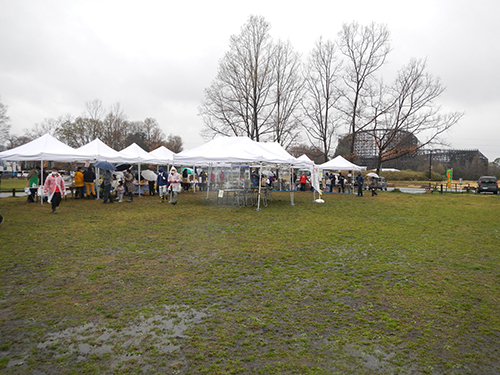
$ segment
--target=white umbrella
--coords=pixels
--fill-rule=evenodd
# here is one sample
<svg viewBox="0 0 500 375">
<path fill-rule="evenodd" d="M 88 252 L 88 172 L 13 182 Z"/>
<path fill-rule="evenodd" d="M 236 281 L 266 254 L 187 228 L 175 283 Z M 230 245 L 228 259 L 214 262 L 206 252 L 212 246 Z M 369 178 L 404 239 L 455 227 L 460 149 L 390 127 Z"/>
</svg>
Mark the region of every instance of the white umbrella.
<svg viewBox="0 0 500 375">
<path fill-rule="evenodd" d="M 376 173 L 372 172 L 369 173 L 365 176 L 369 177 L 373 177 L 378 179 L 379 177 Z"/>
<path fill-rule="evenodd" d="M 147 180 L 150 181 L 156 181 L 157 177 L 157 174 L 154 172 L 150 170 L 145 170 L 141 172 L 142 177 Z"/>
</svg>

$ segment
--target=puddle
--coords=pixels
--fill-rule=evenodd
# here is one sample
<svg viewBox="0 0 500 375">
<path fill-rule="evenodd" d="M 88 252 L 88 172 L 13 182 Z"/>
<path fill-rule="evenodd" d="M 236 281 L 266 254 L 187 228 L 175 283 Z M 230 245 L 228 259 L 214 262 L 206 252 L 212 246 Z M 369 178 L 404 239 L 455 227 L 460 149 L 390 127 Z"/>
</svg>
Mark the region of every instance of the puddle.
<svg viewBox="0 0 500 375">
<path fill-rule="evenodd" d="M 159 313 L 146 318 L 142 313 L 137 319 L 124 324 L 118 328 L 111 328 L 94 323 L 88 323 L 82 326 L 69 328 L 61 331 L 48 333 L 43 341 L 35 345 L 37 349 L 55 358 L 71 355 L 75 355 L 79 361 L 83 361 L 92 355 L 102 356 L 107 355 L 112 362 L 117 363 L 139 358 L 147 347 L 154 346 L 159 353 L 168 354 L 180 350 L 178 340 L 187 337 L 184 333 L 191 325 L 199 323 L 209 314 L 205 312 L 197 311 L 186 306 L 163 306 Z M 10 360 L 7 367 L 18 366 L 28 358 L 29 354 L 22 360 Z"/>
</svg>

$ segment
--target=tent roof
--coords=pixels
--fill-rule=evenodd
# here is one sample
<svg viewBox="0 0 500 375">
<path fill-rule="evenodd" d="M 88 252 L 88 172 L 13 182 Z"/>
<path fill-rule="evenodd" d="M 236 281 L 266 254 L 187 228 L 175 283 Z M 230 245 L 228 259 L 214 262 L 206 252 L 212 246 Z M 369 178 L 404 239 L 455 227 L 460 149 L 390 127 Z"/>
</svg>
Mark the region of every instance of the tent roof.
<svg viewBox="0 0 500 375">
<path fill-rule="evenodd" d="M 363 168 L 359 166 L 348 161 L 341 156 L 339 155 L 333 159 L 323 164 L 319 165 L 319 168 L 325 170 L 334 170 L 347 171 L 351 170 L 356 171 L 361 171 Z"/>
<path fill-rule="evenodd" d="M 121 157 L 119 153 L 101 141 L 100 139 L 96 138 L 96 139 L 81 147 L 76 150 L 88 155 L 88 160 L 92 160 L 114 162 L 121 162 L 125 159 Z"/>
<path fill-rule="evenodd" d="M 173 161 L 175 153 L 171 151 L 167 148 L 165 146 L 161 146 L 156 149 L 148 153 L 153 157 L 156 158 L 160 164 L 173 164 Z"/>
<path fill-rule="evenodd" d="M 148 163 L 157 164 L 159 163 L 158 159 L 147 152 L 135 143 L 132 144 L 119 152 L 119 154 L 121 157 L 121 161 L 133 163 Z"/>
<path fill-rule="evenodd" d="M 88 160 L 88 155 L 83 154 L 82 152 L 74 149 L 61 142 L 49 134 L 46 134 L 38 138 L 21 146 L 0 153 L 0 159 L 14 161 L 27 161 L 36 160 L 59 161 L 79 161 Z"/>
<path fill-rule="evenodd" d="M 247 137 L 219 137 L 198 147 L 178 153 L 174 157 L 174 164 L 179 165 L 202 165 L 232 163 L 261 163 L 276 164 L 290 164 L 297 160 L 286 152 L 279 144 L 269 143 L 262 143 L 256 142 Z"/>
</svg>

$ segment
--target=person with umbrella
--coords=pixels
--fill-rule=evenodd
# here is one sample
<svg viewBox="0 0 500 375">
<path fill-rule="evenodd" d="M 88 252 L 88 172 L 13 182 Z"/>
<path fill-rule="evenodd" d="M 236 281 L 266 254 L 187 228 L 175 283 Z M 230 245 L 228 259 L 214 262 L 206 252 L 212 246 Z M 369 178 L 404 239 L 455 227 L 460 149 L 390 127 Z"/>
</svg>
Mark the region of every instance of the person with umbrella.
<svg viewBox="0 0 500 375">
<path fill-rule="evenodd" d="M 107 204 L 109 200 L 109 203 L 114 203 L 111 194 L 111 192 L 112 174 L 110 170 L 105 170 L 103 178 L 104 194 L 103 200 L 102 204 Z"/>
<path fill-rule="evenodd" d="M 379 195 L 377 194 L 378 182 L 376 177 L 372 176 L 371 178 L 370 176 L 370 189 L 372 193 L 372 197 L 373 196 Z"/>
</svg>

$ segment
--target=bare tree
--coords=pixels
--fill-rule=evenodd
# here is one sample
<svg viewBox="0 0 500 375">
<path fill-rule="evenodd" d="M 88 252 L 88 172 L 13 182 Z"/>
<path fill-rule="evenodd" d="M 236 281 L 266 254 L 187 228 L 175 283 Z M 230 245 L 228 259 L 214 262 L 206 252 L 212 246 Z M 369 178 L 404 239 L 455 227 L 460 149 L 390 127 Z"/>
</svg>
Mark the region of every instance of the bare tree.
<svg viewBox="0 0 500 375">
<path fill-rule="evenodd" d="M 321 150 L 324 161 L 328 160 L 336 130 L 339 125 L 338 119 L 335 115 L 335 106 L 339 98 L 339 92 L 336 85 L 340 68 L 340 64 L 336 56 L 336 48 L 334 42 L 319 40 L 309 57 L 306 70 L 305 87 L 307 95 L 303 103 L 304 114 L 308 121 L 304 126 L 307 136 L 316 149 Z"/>
<path fill-rule="evenodd" d="M 8 107 L 0 101 L 0 145 L 4 145 L 4 142 L 8 141 L 10 129 L 11 126 L 9 117 L 7 115 L 7 109 Z"/>
<path fill-rule="evenodd" d="M 85 104 L 86 110 L 82 117 L 86 119 L 87 131 L 91 140 L 102 137 L 102 126 L 104 118 L 106 114 L 100 99 L 95 99 Z"/>
<path fill-rule="evenodd" d="M 390 50 L 390 33 L 386 25 L 381 25 L 373 23 L 367 26 L 360 26 L 357 22 L 349 24 L 344 24 L 339 35 L 339 46 L 347 61 L 344 79 L 343 101 L 340 109 L 346 118 L 349 125 L 349 132 L 351 136 L 350 159 L 354 157 L 354 147 L 356 139 L 356 134 L 374 122 L 376 118 L 373 113 L 367 113 L 365 105 L 371 93 L 370 86 L 375 77 L 375 73 L 382 67 Z"/>
<path fill-rule="evenodd" d="M 129 132 L 129 123 L 126 116 L 121 108 L 120 103 L 115 103 L 110 109 L 108 113 L 105 117 L 103 121 L 102 141 L 112 148 L 116 150 L 120 150 L 128 146 L 126 143 L 126 138 Z"/>
<path fill-rule="evenodd" d="M 274 59 L 275 85 L 273 86 L 271 98 L 275 103 L 273 112 L 271 117 L 271 121 L 273 132 L 273 140 L 281 144 L 286 148 L 298 139 L 300 122 L 298 111 L 303 93 L 304 84 L 300 74 L 301 63 L 299 54 L 295 52 L 289 42 L 278 42 L 274 50 Z"/>
<path fill-rule="evenodd" d="M 257 141 L 272 131 L 270 118 L 274 104 L 270 99 L 270 93 L 275 80 L 273 69 L 273 46 L 269 34 L 270 26 L 262 16 L 251 16 L 248 21 L 242 28 L 241 33 L 230 38 L 230 48 L 220 63 L 219 70 L 216 78 L 209 88 L 205 90 L 205 99 L 198 112 L 204 120 L 205 128 L 202 132 L 203 137 L 212 137 L 218 134 L 227 135 L 246 136 Z"/>
<path fill-rule="evenodd" d="M 55 134 L 59 140 L 67 144 L 72 147 L 77 148 L 82 146 L 90 142 L 96 138 L 92 131 L 93 126 L 90 119 L 82 117 L 79 117 L 73 120 L 69 118 L 58 126 Z"/>
<path fill-rule="evenodd" d="M 382 162 L 396 159 L 406 155 L 414 153 L 420 149 L 438 141 L 440 135 L 447 131 L 461 119 L 464 113 L 458 112 L 446 113 L 442 114 L 439 106 L 435 102 L 445 89 L 439 79 L 426 72 L 426 61 L 412 59 L 410 63 L 399 71 L 393 87 L 388 92 L 389 97 L 387 101 L 390 105 L 379 121 L 375 121 L 369 132 L 373 138 L 377 149 L 377 170 L 380 170 Z M 419 143 L 415 141 L 418 135 Z"/>
<path fill-rule="evenodd" d="M 183 142 L 181 137 L 170 134 L 165 144 L 165 147 L 169 149 L 171 151 L 175 153 L 180 153 L 183 149 Z"/>
<path fill-rule="evenodd" d="M 163 132 L 159 127 L 157 121 L 153 118 L 147 118 L 143 121 L 129 122 L 128 133 L 125 144 L 129 145 L 135 143 L 147 151 L 151 151 L 160 146 L 166 144 L 165 136 Z"/>
<path fill-rule="evenodd" d="M 63 123 L 64 124 L 67 120 L 71 121 L 71 115 L 67 113 L 67 115 L 56 118 L 48 118 L 44 119 L 42 123 L 36 123 L 33 128 L 29 129 L 24 129 L 24 137 L 28 138 L 33 140 L 42 136 L 46 134 L 49 134 L 53 136 L 57 136 L 57 133 Z"/>
<path fill-rule="evenodd" d="M 10 134 L 8 137 L 7 142 L 6 148 L 8 149 L 12 149 L 18 147 L 27 143 L 31 141 L 32 139 L 25 136 L 18 136 Z"/>
</svg>

